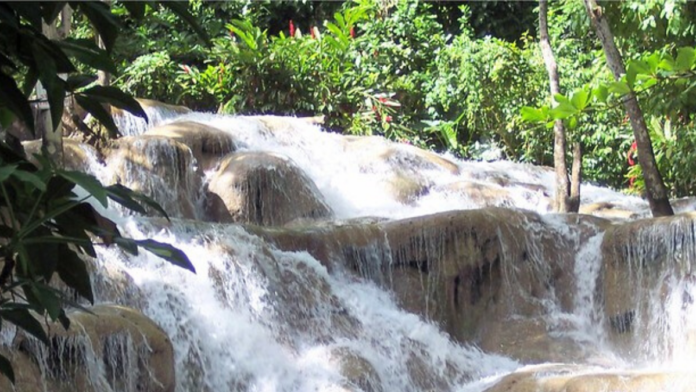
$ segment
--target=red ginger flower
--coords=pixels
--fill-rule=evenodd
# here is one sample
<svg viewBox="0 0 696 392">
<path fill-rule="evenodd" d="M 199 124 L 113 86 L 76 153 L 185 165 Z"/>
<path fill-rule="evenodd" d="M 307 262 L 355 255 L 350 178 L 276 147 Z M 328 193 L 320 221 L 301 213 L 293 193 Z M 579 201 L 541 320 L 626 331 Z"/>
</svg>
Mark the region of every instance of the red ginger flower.
<svg viewBox="0 0 696 392">
<path fill-rule="evenodd" d="M 295 33 L 295 28 L 294 24 L 292 20 L 290 20 L 289 23 L 289 29 L 290 37 L 294 37 Z"/>
<path fill-rule="evenodd" d="M 630 166 L 634 166 L 636 162 L 634 161 L 633 156 L 634 153 L 637 153 L 637 143 L 638 142 L 634 141 L 628 151 L 628 163 Z"/>
<path fill-rule="evenodd" d="M 355 38 L 355 29 L 352 25 L 349 33 L 351 38 Z"/>
</svg>

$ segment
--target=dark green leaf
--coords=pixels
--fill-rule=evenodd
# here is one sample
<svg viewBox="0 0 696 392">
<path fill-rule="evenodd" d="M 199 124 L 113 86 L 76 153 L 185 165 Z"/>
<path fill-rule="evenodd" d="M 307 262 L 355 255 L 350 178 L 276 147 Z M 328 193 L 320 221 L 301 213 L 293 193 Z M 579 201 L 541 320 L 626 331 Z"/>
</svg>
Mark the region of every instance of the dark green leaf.
<svg viewBox="0 0 696 392">
<path fill-rule="evenodd" d="M 210 46 L 210 39 L 208 35 L 203 28 L 199 25 L 197 21 L 188 11 L 188 1 L 183 0 L 176 0 L 174 1 L 161 1 L 158 3 L 169 9 L 187 23 L 192 28 L 205 44 L 206 46 Z"/>
<path fill-rule="evenodd" d="M 6 180 L 17 170 L 17 165 L 3 165 L 1 166 L 0 167 L 0 182 L 4 182 Z"/>
<path fill-rule="evenodd" d="M 49 343 L 47 335 L 40 322 L 26 309 L 15 308 L 13 309 L 0 309 L 0 318 L 4 319 L 17 326 L 46 344 Z"/>
<path fill-rule="evenodd" d="M 138 255 L 138 247 L 134 240 L 129 238 L 120 237 L 116 237 L 115 242 L 119 247 L 120 248 L 126 252 L 132 255 Z"/>
<path fill-rule="evenodd" d="M 41 31 L 42 27 L 42 20 L 41 7 L 36 4 L 32 2 L 15 2 L 10 5 L 16 12 L 30 23 L 37 31 Z"/>
<path fill-rule="evenodd" d="M 55 130 L 60 124 L 63 111 L 65 95 L 65 84 L 63 80 L 59 78 L 55 62 L 53 58 L 47 53 L 41 45 L 34 44 L 32 50 L 39 72 L 39 78 L 46 92 L 48 101 L 50 106 L 50 111 L 53 128 L 51 131 Z"/>
<path fill-rule="evenodd" d="M 29 67 L 25 76 L 25 79 L 22 87 L 22 91 L 25 96 L 30 96 L 36 85 L 38 81 L 39 77 L 37 69 L 33 67 Z"/>
<path fill-rule="evenodd" d="M 57 295 L 61 294 L 55 289 L 42 283 L 36 283 L 31 286 L 31 290 L 41 305 L 46 311 L 51 319 L 54 320 L 58 319 L 62 310 L 62 299 Z"/>
<path fill-rule="evenodd" d="M 19 89 L 13 79 L 1 72 L 0 73 L 0 95 L 0 107 L 5 106 L 21 120 L 22 120 L 33 134 L 34 132 L 34 119 L 32 111 L 28 101 Z"/>
<path fill-rule="evenodd" d="M 65 330 L 68 330 L 70 326 L 71 322 L 70 320 L 67 316 L 64 309 L 62 309 L 59 313 L 58 319 L 61 325 L 63 326 Z M 78 306 L 78 308 L 82 308 L 80 307 Z"/>
<path fill-rule="evenodd" d="M 80 94 L 75 94 L 75 98 L 78 104 L 88 112 L 102 124 L 108 130 L 110 138 L 115 138 L 120 135 L 120 133 L 112 117 L 100 102 L 92 100 L 85 96 Z"/>
<path fill-rule="evenodd" d="M 134 242 L 139 246 L 177 266 L 191 271 L 195 273 L 195 269 L 184 252 L 177 248 L 169 244 L 163 243 L 149 239 L 144 240 L 138 240 Z"/>
<path fill-rule="evenodd" d="M 56 176 L 52 176 L 48 182 L 47 187 L 47 196 L 53 200 L 64 199 L 72 195 L 73 195 L 72 191 L 75 185 L 73 182 L 66 179 L 62 177 Z"/>
<path fill-rule="evenodd" d="M 142 19 L 145 13 L 146 3 L 142 1 L 125 1 L 123 4 L 128 11 L 131 16 L 136 19 Z"/>
<path fill-rule="evenodd" d="M 111 52 L 119 31 L 121 27 L 116 18 L 111 12 L 109 5 L 103 2 L 97 1 L 91 2 L 71 2 L 71 6 L 74 8 L 79 8 L 90 21 L 98 33 L 104 43 L 105 48 L 107 52 Z"/>
<path fill-rule="evenodd" d="M 0 355 L 0 373 L 4 374 L 11 382 L 13 385 L 15 382 L 15 377 L 14 372 L 12 366 L 10 362 L 6 357 L 1 354 Z"/>
<path fill-rule="evenodd" d="M 95 86 L 81 92 L 86 97 L 110 104 L 119 108 L 126 110 L 131 113 L 148 121 L 148 118 L 141 106 L 134 98 L 117 88 L 110 86 Z"/>
<path fill-rule="evenodd" d="M 29 183 L 42 192 L 46 190 L 46 185 L 42 179 L 34 173 L 22 170 L 17 170 L 11 174 L 18 179 L 23 182 Z"/>
<path fill-rule="evenodd" d="M 71 75 L 67 78 L 66 83 L 66 89 L 69 91 L 74 91 L 80 88 L 86 87 L 96 81 L 97 77 L 94 75 L 76 74 L 78 75 Z"/>
<path fill-rule="evenodd" d="M 67 3 L 66 1 L 53 1 L 49 2 L 45 2 L 40 4 L 43 19 L 46 24 L 51 25 L 55 20 L 60 13 L 60 12 L 64 7 Z"/>
<path fill-rule="evenodd" d="M 63 244 L 59 250 L 60 258 L 56 270 L 61 280 L 69 287 L 75 290 L 81 296 L 93 304 L 94 300 L 90 278 L 85 262 L 73 251 Z"/>
<path fill-rule="evenodd" d="M 158 212 L 168 220 L 170 220 L 165 210 L 155 201 L 147 196 L 132 190 L 120 184 L 115 184 L 105 188 L 107 189 L 108 197 L 123 206 L 139 213 L 146 214 L 147 212 L 141 203 L 152 208 Z"/>
<path fill-rule="evenodd" d="M 92 40 L 84 39 L 73 39 L 69 38 L 62 41 L 54 41 L 67 55 L 73 57 L 82 63 L 96 69 L 103 70 L 112 73 L 116 73 L 117 71 L 116 67 L 108 54 L 105 50 L 99 48 Z"/>
<path fill-rule="evenodd" d="M 109 206 L 108 205 L 107 190 L 94 176 L 84 173 L 76 171 L 59 171 L 58 174 L 64 178 L 82 187 L 105 207 Z"/>
</svg>

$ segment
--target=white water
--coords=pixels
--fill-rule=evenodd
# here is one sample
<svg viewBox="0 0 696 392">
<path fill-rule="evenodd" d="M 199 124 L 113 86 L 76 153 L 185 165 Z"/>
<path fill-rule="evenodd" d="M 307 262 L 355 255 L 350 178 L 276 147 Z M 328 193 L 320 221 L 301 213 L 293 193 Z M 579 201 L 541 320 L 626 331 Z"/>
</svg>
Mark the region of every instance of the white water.
<svg viewBox="0 0 696 392">
<path fill-rule="evenodd" d="M 393 296 L 379 285 L 340 269 L 330 271 L 307 252 L 283 252 L 237 225 L 203 224 L 179 219 L 167 227 L 145 220 L 125 217 L 119 220 L 124 231 L 132 236 L 170 242 L 185 251 L 194 264 L 197 274 L 189 273 L 144 253 L 136 258 L 126 258 L 116 249 L 101 250 L 99 263 L 101 268 L 127 272 L 137 285 L 131 293 L 110 292 L 109 284 L 97 285 L 99 301 L 123 303 L 140 308 L 166 331 L 175 346 L 177 391 L 342 391 L 346 390 L 405 391 L 483 391 L 503 375 L 522 367 L 518 361 L 484 352 L 472 346 L 455 343 L 433 323 L 400 309 Z M 481 207 L 478 201 L 446 187 L 452 183 L 485 184 L 508 193 L 494 204 L 548 213 L 548 195 L 552 195 L 553 173 L 547 169 L 504 162 L 487 163 L 458 161 L 458 175 L 415 159 L 411 145 L 393 145 L 397 152 L 387 161 L 376 161 L 370 148 L 349 149 L 341 136 L 327 133 L 300 120 L 288 120 L 288 128 L 271 133 L 256 119 L 195 113 L 162 121 L 190 120 L 205 123 L 233 134 L 241 151 L 270 151 L 288 156 L 313 180 L 338 219 L 373 217 L 399 219 L 446 211 Z M 587 348 L 587 364 L 620 367 L 630 366 L 631 359 L 615 354 L 607 340 L 605 323 L 594 292 L 600 275 L 602 234 L 592 235 L 586 243 L 578 243 L 579 234 L 556 215 L 546 215 L 544 222 L 578 250 L 572 267 L 575 284 L 572 309 L 563 310 L 554 293 L 544 300 L 548 325 L 559 326 L 559 333 Z M 407 168 L 407 175 L 425 179 L 431 192 L 405 204 L 394 199 L 383 186 L 396 171 Z M 641 214 L 646 209 L 643 201 L 598 187 L 584 186 L 583 203 L 609 201 Z M 683 312 L 683 299 L 673 294 L 666 303 L 668 317 L 678 317 L 678 321 L 656 321 L 651 328 L 669 325 L 671 336 L 696 324 L 692 311 Z M 341 361 L 350 356 L 357 353 L 372 368 L 357 382 L 348 378 Z M 180 203 L 159 185 L 149 186 L 162 204 Z M 693 285 L 683 279 L 673 283 L 673 293 L 695 296 Z M 124 134 L 137 135 L 144 131 L 145 123 L 133 123 Z M 109 168 L 94 168 L 101 178 L 109 178 Z M 531 259 L 542 264 L 550 255 L 534 255 Z M 646 352 L 640 362 L 649 364 L 653 352 Z M 687 354 L 676 351 L 676 358 L 682 361 Z M 141 179 L 144 173 L 129 173 Z M 376 139 L 371 143 L 384 144 L 384 140 Z"/>
</svg>

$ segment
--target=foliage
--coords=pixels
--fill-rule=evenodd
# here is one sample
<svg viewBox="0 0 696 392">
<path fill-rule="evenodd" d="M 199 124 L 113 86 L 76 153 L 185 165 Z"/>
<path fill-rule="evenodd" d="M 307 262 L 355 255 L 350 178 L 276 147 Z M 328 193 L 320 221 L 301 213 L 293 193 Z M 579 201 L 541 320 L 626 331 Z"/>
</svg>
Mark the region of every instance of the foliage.
<svg viewBox="0 0 696 392">
<path fill-rule="evenodd" d="M 93 177 L 84 173 L 57 169 L 50 161 L 40 156 L 36 156 L 40 163 L 40 170 L 4 145 L 0 145 L 0 208 L 3 212 L 0 224 L 0 254 L 3 260 L 3 266 L 0 272 L 0 326 L 4 321 L 13 324 L 44 342 L 48 342 L 44 329 L 34 316 L 46 315 L 53 321 L 58 321 L 67 329 L 70 323 L 65 314 L 65 308 L 79 306 L 67 294 L 56 289 L 54 284 L 59 280 L 89 302 L 94 302 L 89 275 L 83 257 L 96 257 L 95 246 L 117 245 L 129 253 L 136 254 L 141 247 L 183 268 L 195 271 L 185 254 L 170 245 L 150 240 L 134 240 L 121 236 L 114 222 L 101 215 L 88 201 L 92 198 L 106 209 L 109 200 L 137 212 L 145 213 L 145 206 L 154 207 L 166 217 L 165 213 L 151 200 L 119 185 L 104 187 Z M 11 367 L 0 366 L 0 370 L 12 380 L 14 376 Z M 0 363 L 7 363 L 6 359 L 0 355 Z"/>
<path fill-rule="evenodd" d="M 87 200 L 93 198 L 105 208 L 110 200 L 143 214 L 147 205 L 166 215 L 156 203 L 119 185 L 104 187 L 92 176 L 77 172 L 59 170 L 46 158 L 36 156 L 40 169 L 31 164 L 22 154 L 0 143 L 0 255 L 2 262 L 0 273 L 0 326 L 9 322 L 47 344 L 46 334 L 36 316 L 50 318 L 68 328 L 69 322 L 64 308 L 77 305 L 65 294 L 53 288 L 52 284 L 59 280 L 78 295 L 92 302 L 93 298 L 89 276 L 82 256 L 96 256 L 94 247 L 116 244 L 126 251 L 135 254 L 143 248 L 176 265 L 193 271 L 193 267 L 185 254 L 170 245 L 151 240 L 133 240 L 121 236 L 114 223 L 97 212 Z M 46 90 L 51 118 L 62 118 L 65 96 L 71 96 L 115 135 L 118 131 L 103 104 L 113 105 L 145 118 L 145 113 L 135 99 L 116 88 L 92 85 L 96 77 L 77 71 L 93 69 L 115 72 L 116 68 L 110 57 L 117 36 L 120 23 L 107 4 L 102 2 L 71 2 L 79 15 L 86 18 L 104 43 L 104 49 L 97 46 L 94 39 L 67 38 L 61 41 L 49 39 L 43 32 L 43 24 L 52 25 L 67 2 L 39 2 L 35 3 L 0 3 L 0 126 L 4 127 L 18 119 L 30 132 L 36 131 L 29 96 L 39 80 Z M 180 3 L 170 3 L 165 6 L 184 20 L 188 20 L 201 36 L 205 35 Z M 10 362 L 0 354 L 0 371 L 14 382 L 14 374 Z M 146 3 L 124 3 L 125 8 L 133 15 L 144 15 Z M 53 121 L 54 128 L 59 125 L 60 121 Z"/>
<path fill-rule="evenodd" d="M 547 128 L 551 128 L 554 120 L 563 120 L 571 130 L 594 113 L 616 108 L 626 94 L 633 91 L 640 97 L 651 115 L 650 124 L 650 132 L 656 152 L 656 159 L 661 172 L 665 174 L 665 183 L 670 184 L 674 195 L 693 192 L 691 174 L 695 168 L 692 163 L 694 156 L 691 148 L 693 141 L 688 130 L 693 126 L 693 119 L 690 114 L 683 112 L 684 106 L 696 100 L 696 49 L 692 47 L 683 47 L 676 50 L 676 56 L 660 51 L 645 54 L 639 59 L 628 61 L 626 73 L 621 80 L 595 84 L 588 84 L 570 94 L 554 96 L 557 103 L 553 108 L 546 105 L 537 108 L 529 107 L 522 108 L 521 113 L 525 120 L 531 122 L 545 123 Z M 635 179 L 639 173 L 639 168 L 633 167 L 627 176 Z M 632 181 L 634 188 L 642 190 L 642 181 Z M 666 120 L 661 120 L 656 112 L 666 116 Z M 683 163 L 682 165 L 674 165 L 675 161 Z M 676 130 L 671 131 L 673 124 Z"/>
</svg>

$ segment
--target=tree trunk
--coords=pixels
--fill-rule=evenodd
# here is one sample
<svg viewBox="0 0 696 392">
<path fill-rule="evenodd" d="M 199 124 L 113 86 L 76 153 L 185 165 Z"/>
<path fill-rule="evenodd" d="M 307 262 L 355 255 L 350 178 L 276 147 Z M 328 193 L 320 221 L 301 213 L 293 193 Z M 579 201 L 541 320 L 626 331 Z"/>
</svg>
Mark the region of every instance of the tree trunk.
<svg viewBox="0 0 696 392">
<path fill-rule="evenodd" d="M 42 139 L 42 149 L 57 166 L 63 167 L 63 146 L 61 118 L 52 118 L 48 105 L 47 97 L 45 102 L 39 102 L 38 110 L 43 124 Z M 42 23 L 43 34 L 49 39 L 59 39 L 56 25 L 58 21 L 54 21 L 54 23 L 50 25 Z M 41 101 L 45 91 L 40 82 L 38 82 L 36 89 Z M 54 128 L 56 121 L 59 124 Z"/>
<path fill-rule="evenodd" d="M 566 136 L 564 126 L 562 120 L 556 120 L 554 124 L 554 165 L 556 177 L 556 184 L 554 204 L 554 210 L 560 212 L 568 212 L 570 207 L 569 198 L 570 192 L 570 188 L 567 171 L 566 158 Z M 548 74 L 550 89 L 552 100 L 555 104 L 555 95 L 560 93 L 559 80 L 556 61 L 550 43 L 548 32 L 547 16 L 548 12 L 548 4 L 547 0 L 539 0 L 539 29 L 540 45 L 542 54 Z"/>
<path fill-rule="evenodd" d="M 581 200 L 580 195 L 580 186 L 582 179 L 582 148 L 580 142 L 575 142 L 573 150 L 573 157 L 571 173 L 570 200 L 569 198 L 569 212 L 578 212 Z"/>
<path fill-rule="evenodd" d="M 648 130 L 640 107 L 634 92 L 632 91 L 623 97 L 623 103 L 630 121 L 633 131 L 637 146 L 638 158 L 644 177 L 647 198 L 654 217 L 673 215 L 673 211 L 668 198 L 668 193 L 656 163 Z M 622 58 L 615 44 L 613 35 L 601 8 L 597 4 L 596 0 L 583 0 L 588 14 L 603 47 L 608 65 L 617 81 L 626 73 Z"/>
</svg>

